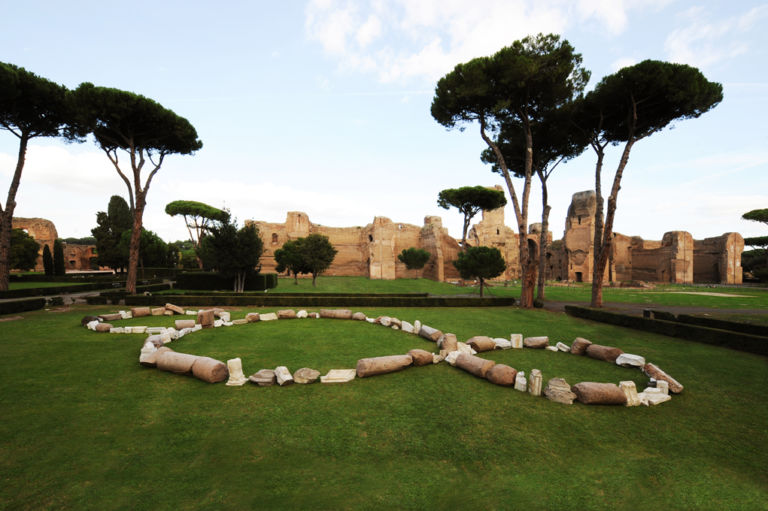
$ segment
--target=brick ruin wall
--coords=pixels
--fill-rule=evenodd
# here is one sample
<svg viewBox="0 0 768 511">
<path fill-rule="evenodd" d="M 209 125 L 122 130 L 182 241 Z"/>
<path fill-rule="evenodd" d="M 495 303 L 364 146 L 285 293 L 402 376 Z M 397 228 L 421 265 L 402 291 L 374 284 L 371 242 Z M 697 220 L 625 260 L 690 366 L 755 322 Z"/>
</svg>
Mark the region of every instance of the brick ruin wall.
<svg viewBox="0 0 768 511">
<path fill-rule="evenodd" d="M 44 271 L 43 258 L 42 256 L 45 244 L 47 245 L 53 257 L 54 242 L 59 237 L 54 223 L 48 220 L 40 218 L 30 218 L 14 217 L 12 220 L 12 228 L 25 230 L 39 245 L 38 257 L 34 270 L 40 272 Z M 92 258 L 96 257 L 95 245 L 72 244 L 64 243 L 63 247 L 64 251 L 65 267 L 66 270 L 90 270 Z"/>
</svg>

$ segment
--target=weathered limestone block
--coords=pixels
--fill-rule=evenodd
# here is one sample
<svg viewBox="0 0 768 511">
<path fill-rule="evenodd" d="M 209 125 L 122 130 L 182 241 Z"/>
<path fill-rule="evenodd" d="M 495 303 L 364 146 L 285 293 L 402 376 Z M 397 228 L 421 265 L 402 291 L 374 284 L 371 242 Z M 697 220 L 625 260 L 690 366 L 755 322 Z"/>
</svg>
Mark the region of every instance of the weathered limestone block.
<svg viewBox="0 0 768 511">
<path fill-rule="evenodd" d="M 162 316 L 173 316 L 175 312 L 165 309 L 164 308 Z"/>
<path fill-rule="evenodd" d="M 457 358 L 461 355 L 460 351 L 459 352 L 458 350 L 447 353 L 444 360 L 450 364 L 451 366 L 455 366 Z"/>
<path fill-rule="evenodd" d="M 560 351 L 556 346 L 552 346 L 548 345 L 549 346 L 545 346 L 545 349 L 549 351 L 555 352 L 559 352 Z"/>
<path fill-rule="evenodd" d="M 169 350 L 170 351 L 164 351 L 157 356 L 156 360 L 157 368 L 161 370 L 172 372 L 179 374 L 186 374 L 190 372 L 194 363 L 198 357 L 194 355 L 174 352 Z"/>
<path fill-rule="evenodd" d="M 626 404 L 627 400 L 623 390 L 614 384 L 610 383 L 581 382 L 571 387 L 571 391 L 576 394 L 577 400 L 585 404 L 622 405 Z"/>
<path fill-rule="evenodd" d="M 185 310 L 185 315 L 197 316 L 198 312 L 199 311 L 193 310 Z"/>
<path fill-rule="evenodd" d="M 314 383 L 318 380 L 320 376 L 320 372 L 316 370 L 308 368 L 299 368 L 293 375 L 294 382 L 298 384 L 309 384 Z"/>
<path fill-rule="evenodd" d="M 523 343 L 524 347 L 529 348 L 538 349 L 542 349 L 546 347 L 549 343 L 549 338 L 546 336 L 541 336 L 537 337 L 530 337 L 524 338 Z"/>
<path fill-rule="evenodd" d="M 248 323 L 247 319 L 243 318 L 239 319 L 237 319 L 232 321 L 232 324 L 235 325 L 241 325 L 246 324 Z"/>
<path fill-rule="evenodd" d="M 147 343 L 151 344 L 157 348 L 162 346 L 166 343 L 163 342 L 161 334 L 155 334 L 147 337 L 145 341 L 145 346 Z"/>
<path fill-rule="evenodd" d="M 446 351 L 450 353 L 451 352 L 458 350 L 458 343 L 456 335 L 452 333 L 444 333 L 441 349 Z"/>
<path fill-rule="evenodd" d="M 646 363 L 643 370 L 646 375 L 657 380 L 663 380 L 667 382 L 669 391 L 676 394 L 681 393 L 684 388 L 679 382 L 652 363 Z"/>
<path fill-rule="evenodd" d="M 559 351 L 566 352 L 570 352 L 570 347 L 567 345 L 561 342 L 556 343 L 556 347 Z"/>
<path fill-rule="evenodd" d="M 500 349 L 504 350 L 513 348 L 512 347 L 512 342 L 503 338 L 493 338 L 493 342 L 495 343 L 496 347 L 496 349 Z"/>
<path fill-rule="evenodd" d="M 626 406 L 633 407 L 642 404 L 641 400 L 638 395 L 634 381 L 621 381 L 619 384 L 620 389 L 624 392 L 626 399 Z"/>
<path fill-rule="evenodd" d="M 497 363 L 488 370 L 485 377 L 491 382 L 497 385 L 512 387 L 515 383 L 517 372 L 517 370 L 507 365 Z"/>
<path fill-rule="evenodd" d="M 231 321 L 231 313 L 228 311 L 218 310 L 215 315 L 225 323 L 227 323 Z"/>
<path fill-rule="evenodd" d="M 294 379 L 290 372 L 286 366 L 279 366 L 275 368 L 275 374 L 277 383 L 281 386 L 285 386 L 290 385 L 294 383 Z"/>
<path fill-rule="evenodd" d="M 213 328 L 215 321 L 214 316 L 214 312 L 211 308 L 207 310 L 202 310 L 198 311 L 197 318 L 197 323 L 199 324 L 204 328 Z"/>
<path fill-rule="evenodd" d="M 475 336 L 470 338 L 466 343 L 476 351 L 478 352 L 493 351 L 496 347 L 496 343 L 490 337 L 484 336 Z"/>
<path fill-rule="evenodd" d="M 351 381 L 355 378 L 356 373 L 356 369 L 334 369 L 329 371 L 326 375 L 320 378 L 321 383 L 345 383 Z"/>
<path fill-rule="evenodd" d="M 100 321 L 96 319 L 86 323 L 86 328 L 90 329 L 88 330 L 96 331 L 96 325 L 100 324 L 101 323 Z"/>
<path fill-rule="evenodd" d="M 142 317 L 151 315 L 151 311 L 150 307 L 133 307 L 135 308 L 131 308 L 131 313 L 134 318 Z"/>
<path fill-rule="evenodd" d="M 146 333 L 150 335 L 155 335 L 164 333 L 167 329 L 164 327 L 148 327 L 147 326 Z"/>
<path fill-rule="evenodd" d="M 402 321 L 399 319 L 391 316 L 390 321 L 390 326 L 395 329 L 400 329 L 402 325 Z"/>
<path fill-rule="evenodd" d="M 516 334 L 512 333 L 514 334 L 510 334 L 510 340 L 513 349 L 522 349 L 523 347 L 523 335 L 521 334 Z"/>
<path fill-rule="evenodd" d="M 122 320 L 123 319 L 130 319 L 133 317 L 131 312 L 129 311 L 120 311 L 118 312 L 120 315 Z"/>
<path fill-rule="evenodd" d="M 277 315 L 278 319 L 282 320 L 283 319 L 296 319 L 297 316 L 295 311 L 293 310 L 278 310 Z"/>
<path fill-rule="evenodd" d="M 541 396 L 542 390 L 543 379 L 541 371 L 537 369 L 532 369 L 529 378 L 529 393 L 534 396 Z"/>
<path fill-rule="evenodd" d="M 432 354 L 432 362 L 433 364 L 437 364 L 441 362 L 445 359 L 445 354 L 442 353 L 438 354 Z"/>
<path fill-rule="evenodd" d="M 131 327 L 131 333 L 137 334 L 141 334 L 146 333 L 147 327 L 145 326 L 135 326 Z"/>
<path fill-rule="evenodd" d="M 194 328 L 195 324 L 195 320 L 175 320 L 175 329 L 180 330 L 188 328 Z"/>
<path fill-rule="evenodd" d="M 260 314 L 258 313 L 247 313 L 245 318 L 248 323 L 251 323 L 260 321 Z"/>
<path fill-rule="evenodd" d="M 495 365 L 495 361 L 483 359 L 474 355 L 460 354 L 456 360 L 455 366 L 460 368 L 480 378 L 485 378 L 489 370 Z"/>
<path fill-rule="evenodd" d="M 579 337 L 577 337 L 573 342 L 570 349 L 570 353 L 577 355 L 581 355 L 585 354 L 588 346 L 592 344 L 592 342 L 586 339 Z"/>
<path fill-rule="evenodd" d="M 551 378 L 543 392 L 544 396 L 548 399 L 555 402 L 571 405 L 576 396 L 571 390 L 571 386 L 562 378 Z"/>
<path fill-rule="evenodd" d="M 667 381 L 663 380 L 658 380 L 656 383 L 656 387 L 661 393 L 665 394 L 669 394 L 669 385 Z"/>
<path fill-rule="evenodd" d="M 112 325 L 109 323 L 96 323 L 94 326 L 93 330 L 97 332 L 108 332 L 112 329 Z"/>
<path fill-rule="evenodd" d="M 271 313 L 260 314 L 260 321 L 271 321 L 278 320 L 278 317 L 276 313 L 273 312 Z"/>
<path fill-rule="evenodd" d="M 377 357 L 367 358 L 358 360 L 356 368 L 356 373 L 357 377 L 361 378 L 394 372 L 409 366 L 413 363 L 413 358 L 409 355 L 393 355 Z"/>
<path fill-rule="evenodd" d="M 262 387 L 267 386 L 273 386 L 276 382 L 276 378 L 275 371 L 271 369 L 262 369 L 249 377 L 249 381 Z"/>
<path fill-rule="evenodd" d="M 403 332 L 410 333 L 415 333 L 413 324 L 410 323 L 406 321 L 402 321 L 401 324 L 401 329 Z"/>
<path fill-rule="evenodd" d="M 586 349 L 586 355 L 591 358 L 598 360 L 606 361 L 614 364 L 616 360 L 623 352 L 621 349 L 613 347 L 596 344 L 590 344 Z"/>
<path fill-rule="evenodd" d="M 426 325 L 422 325 L 419 331 L 419 335 L 424 338 L 432 341 L 436 342 L 443 336 L 442 332 L 436 329 Z"/>
<path fill-rule="evenodd" d="M 383 326 L 387 327 L 391 326 L 391 318 L 387 316 L 380 316 L 376 318 L 376 323 L 377 323 Z"/>
<path fill-rule="evenodd" d="M 457 342 L 457 350 L 461 353 L 463 353 L 471 355 L 475 355 L 477 352 L 472 347 L 465 343 L 461 342 Z"/>
<path fill-rule="evenodd" d="M 319 314 L 321 318 L 340 319 L 351 319 L 353 314 L 351 310 L 343 309 L 327 310 L 329 309 L 321 309 Z"/>
<path fill-rule="evenodd" d="M 353 312 L 352 318 L 353 320 L 364 321 L 368 318 L 366 316 L 364 313 L 360 312 L 355 312 L 354 314 Z"/>
<path fill-rule="evenodd" d="M 146 342 L 142 348 L 140 354 L 139 361 L 141 365 L 148 367 L 156 367 L 156 359 L 157 347 L 150 342 Z"/>
<path fill-rule="evenodd" d="M 413 324 L 414 328 L 414 333 L 419 334 L 420 330 L 421 330 L 422 324 L 420 321 L 421 320 L 415 320 Z"/>
<path fill-rule="evenodd" d="M 646 388 L 642 393 L 638 394 L 638 396 L 642 403 L 646 405 L 657 405 L 667 401 L 671 401 L 671 395 L 660 392 L 655 388 Z M 653 391 L 657 391 L 657 392 L 651 392 Z"/>
<path fill-rule="evenodd" d="M 644 357 L 637 355 L 623 353 L 617 357 L 615 361 L 616 364 L 623 367 L 634 367 L 642 369 L 646 363 Z"/>
<path fill-rule="evenodd" d="M 228 386 L 242 386 L 247 380 L 243 374 L 242 363 L 241 359 L 238 356 L 237 358 L 231 359 L 227 361 L 227 367 L 229 375 L 229 378 L 226 384 Z"/>
<path fill-rule="evenodd" d="M 185 312 L 183 308 L 180 307 L 170 303 L 166 303 L 164 308 L 173 312 L 173 313 L 181 315 Z"/>
<path fill-rule="evenodd" d="M 412 349 L 407 353 L 412 357 L 414 366 L 422 366 L 432 364 L 434 363 L 433 353 L 420 349 Z"/>
<path fill-rule="evenodd" d="M 154 316 L 163 316 L 166 311 L 165 307 L 158 307 L 156 308 L 151 308 L 151 315 Z"/>
<path fill-rule="evenodd" d="M 120 334 L 125 333 L 125 329 L 122 327 L 112 327 L 111 329 L 110 327 L 109 333 L 117 334 L 119 333 Z M 93 330 L 95 331 L 95 324 Z"/>
<path fill-rule="evenodd" d="M 297 313 L 296 317 L 299 319 L 304 319 L 308 317 L 308 312 L 305 310 L 299 310 Z"/>
<path fill-rule="evenodd" d="M 104 321 L 115 321 L 123 319 L 121 314 L 117 313 L 112 313 L 114 314 L 104 314 L 99 316 L 100 319 Z"/>
<path fill-rule="evenodd" d="M 221 361 L 208 357 L 203 357 L 201 356 L 197 358 L 192 366 L 192 373 L 196 378 L 209 383 L 218 383 L 227 379 L 228 375 L 227 365 Z"/>
<path fill-rule="evenodd" d="M 527 392 L 527 380 L 524 371 L 519 371 L 516 376 L 515 380 L 514 389 L 523 392 Z"/>
</svg>

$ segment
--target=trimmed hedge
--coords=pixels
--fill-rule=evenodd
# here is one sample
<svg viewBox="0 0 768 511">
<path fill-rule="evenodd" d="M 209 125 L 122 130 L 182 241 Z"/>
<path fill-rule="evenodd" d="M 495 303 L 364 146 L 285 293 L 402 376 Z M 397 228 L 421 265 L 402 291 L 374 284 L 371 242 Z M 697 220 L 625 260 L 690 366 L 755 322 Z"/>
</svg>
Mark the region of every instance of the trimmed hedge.
<svg viewBox="0 0 768 511">
<path fill-rule="evenodd" d="M 234 278 L 227 278 L 218 273 L 212 272 L 201 272 L 184 272 L 177 275 L 176 280 L 176 289 L 199 290 L 233 290 Z M 262 291 L 277 287 L 277 274 L 270 274 L 254 273 L 246 277 L 245 290 L 250 291 Z"/>
<path fill-rule="evenodd" d="M 745 333 L 753 335 L 764 336 L 768 337 L 768 326 L 710 318 L 681 314 L 676 317 L 678 322 L 725 330 Z"/>
<path fill-rule="evenodd" d="M 107 289 L 112 288 L 116 289 L 125 287 L 125 281 L 105 281 L 107 282 L 73 285 L 68 285 L 40 288 L 32 288 L 12 290 L 0 292 L 0 299 L 20 298 L 34 296 L 48 296 L 62 294 L 67 294 Z M 170 289 L 170 285 L 151 280 L 142 280 L 146 284 L 137 286 L 137 289 L 152 291 L 156 291 Z"/>
<path fill-rule="evenodd" d="M 645 318 L 590 308 L 566 305 L 565 312 L 569 315 L 576 317 L 640 330 L 728 348 L 760 355 L 768 356 L 768 337 L 749 334 L 673 321 Z"/>
<path fill-rule="evenodd" d="M 220 306 L 242 306 L 246 305 L 270 307 L 300 306 L 305 307 L 477 307 L 510 306 L 515 305 L 515 299 L 510 297 L 504 298 L 431 297 L 405 297 L 383 296 L 340 295 L 330 296 L 299 296 L 287 294 L 279 296 L 271 295 L 215 295 L 159 295 L 151 296 L 135 295 L 125 296 L 125 305 L 138 306 L 159 306 L 171 301 L 178 305 L 191 305 L 207 307 Z"/>
<path fill-rule="evenodd" d="M 46 306 L 46 302 L 45 298 L 33 298 L 35 299 L 17 300 L 0 302 L 0 315 L 17 313 L 42 309 Z"/>
<path fill-rule="evenodd" d="M 429 293 L 278 293 L 269 292 L 267 296 L 276 297 L 347 297 L 351 296 L 358 297 L 406 297 L 417 298 L 428 297 Z M 200 290 L 193 290 L 180 293 L 172 293 L 167 296 L 181 296 L 188 295 L 201 296 Z M 216 291 L 214 296 L 244 296 L 244 294 L 227 291 Z"/>
</svg>

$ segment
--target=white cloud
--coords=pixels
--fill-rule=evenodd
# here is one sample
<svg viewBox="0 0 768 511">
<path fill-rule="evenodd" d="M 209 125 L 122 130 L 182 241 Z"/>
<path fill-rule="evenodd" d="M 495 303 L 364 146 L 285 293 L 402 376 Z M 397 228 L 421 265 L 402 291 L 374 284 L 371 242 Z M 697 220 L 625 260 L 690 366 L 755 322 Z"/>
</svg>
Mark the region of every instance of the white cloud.
<svg viewBox="0 0 768 511">
<path fill-rule="evenodd" d="M 580 0 L 576 3 L 564 0 L 477 0 L 470 4 L 463 0 L 393 0 L 387 3 L 377 0 L 352 2 L 348 0 L 311 0 L 305 10 L 305 28 L 308 39 L 318 42 L 327 54 L 338 59 L 340 69 L 374 73 L 383 83 L 417 78 L 432 81 L 451 70 L 456 63 L 491 54 L 517 39 L 541 32 L 562 33 L 572 23 L 591 21 L 615 35 L 625 30 L 630 10 L 665 5 L 668 0 L 645 1 L 635 0 Z"/>
<path fill-rule="evenodd" d="M 699 67 L 707 67 L 722 61 L 739 56 L 748 52 L 749 46 L 745 38 L 745 33 L 758 26 L 762 20 L 768 17 L 768 5 L 761 5 L 741 14 L 717 21 L 710 21 L 710 13 L 699 7 L 689 9 L 682 14 L 686 24 L 670 33 L 665 42 L 665 47 L 670 60 Z"/>
<path fill-rule="evenodd" d="M 611 65 L 611 67 L 614 72 L 619 70 L 625 67 L 631 66 L 637 63 L 637 59 L 630 57 L 624 57 L 614 61 Z"/>
</svg>

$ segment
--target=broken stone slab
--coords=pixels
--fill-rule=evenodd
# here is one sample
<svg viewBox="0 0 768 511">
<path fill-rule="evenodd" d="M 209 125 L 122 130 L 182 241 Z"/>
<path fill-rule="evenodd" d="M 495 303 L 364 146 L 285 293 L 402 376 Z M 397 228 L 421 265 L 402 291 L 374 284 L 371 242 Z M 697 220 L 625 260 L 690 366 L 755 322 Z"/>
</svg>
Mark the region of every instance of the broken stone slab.
<svg viewBox="0 0 768 511">
<path fill-rule="evenodd" d="M 557 352 L 561 351 L 555 346 L 551 346 L 547 345 L 549 346 L 545 346 L 545 349 L 549 351 Z"/>
<path fill-rule="evenodd" d="M 248 323 L 247 319 L 241 318 L 243 319 L 237 319 L 232 321 L 232 324 L 235 325 L 241 325 L 246 324 Z"/>
<path fill-rule="evenodd" d="M 456 362 L 456 360 L 461 353 L 461 352 L 457 350 L 447 353 L 444 360 L 452 366 L 455 366 Z"/>
<path fill-rule="evenodd" d="M 615 361 L 616 364 L 623 367 L 633 367 L 641 369 L 643 368 L 646 362 L 644 357 L 638 355 L 623 353 L 617 357 Z"/>
<path fill-rule="evenodd" d="M 354 320 L 361 321 L 365 321 L 367 318 L 365 314 L 361 312 L 355 312 L 354 314 L 353 312 L 352 319 Z"/>
<path fill-rule="evenodd" d="M 571 391 L 571 387 L 564 378 L 551 378 L 543 392 L 544 396 L 548 399 L 555 402 L 571 405 L 577 396 Z"/>
<path fill-rule="evenodd" d="M 586 339 L 577 336 L 573 342 L 570 351 L 572 354 L 579 355 L 584 355 L 588 347 L 592 342 Z"/>
<path fill-rule="evenodd" d="M 125 333 L 125 329 L 122 327 L 114 327 L 109 330 L 109 333 L 121 334 Z"/>
<path fill-rule="evenodd" d="M 525 392 L 527 391 L 527 380 L 524 371 L 519 371 L 516 375 L 514 389 L 518 391 Z"/>
<path fill-rule="evenodd" d="M 138 334 L 142 334 L 146 333 L 147 327 L 148 326 L 135 326 L 131 327 L 131 333 Z"/>
<path fill-rule="evenodd" d="M 320 376 L 320 372 L 316 370 L 308 368 L 301 368 L 294 372 L 293 377 L 295 383 L 300 384 L 310 384 L 314 383 L 318 380 Z"/>
<path fill-rule="evenodd" d="M 304 319 L 308 317 L 308 312 L 305 310 L 299 310 L 296 315 L 297 318 L 300 319 Z"/>
<path fill-rule="evenodd" d="M 426 325 L 422 325 L 419 331 L 418 335 L 433 342 L 437 342 L 443 335 L 441 331 Z"/>
<path fill-rule="evenodd" d="M 157 346 L 156 346 L 150 342 L 146 342 L 140 351 L 140 355 L 139 360 L 140 364 L 147 367 L 156 367 L 156 358 Z"/>
<path fill-rule="evenodd" d="M 129 311 L 122 311 L 122 310 L 118 312 L 120 315 L 122 320 L 123 319 L 131 319 L 132 317 L 132 313 Z"/>
<path fill-rule="evenodd" d="M 151 344 L 157 348 L 161 347 L 165 344 L 162 339 L 160 334 L 155 334 L 147 337 L 145 341 L 145 345 L 149 343 L 150 344 Z"/>
<path fill-rule="evenodd" d="M 147 327 L 146 332 L 149 335 L 158 335 L 163 333 L 167 330 L 166 329 L 165 327 Z"/>
<path fill-rule="evenodd" d="M 391 324 L 391 318 L 387 316 L 380 316 L 378 317 L 377 317 L 375 322 L 382 325 L 382 326 L 389 327 Z"/>
<path fill-rule="evenodd" d="M 321 383 L 345 383 L 351 381 L 355 378 L 356 373 L 356 369 L 334 369 L 329 371 L 326 375 L 320 378 Z"/>
<path fill-rule="evenodd" d="M 619 384 L 619 388 L 623 391 L 626 397 L 626 406 L 631 407 L 638 406 L 643 403 L 637 392 L 635 382 L 633 381 L 621 381 Z"/>
<path fill-rule="evenodd" d="M 659 380 L 656 382 L 656 386 L 655 388 L 659 389 L 661 393 L 665 394 L 669 394 L 669 385 L 667 381 L 663 380 Z"/>
<path fill-rule="evenodd" d="M 549 340 L 548 336 L 540 336 L 536 337 L 530 337 L 524 338 L 523 343 L 524 348 L 543 349 L 549 344 Z"/>
<path fill-rule="evenodd" d="M 605 346 L 592 343 L 586 349 L 586 355 L 591 358 L 612 363 L 615 363 L 617 358 L 623 353 L 623 350 L 615 347 Z"/>
<path fill-rule="evenodd" d="M 97 332 L 110 332 L 113 326 L 109 323 L 99 323 L 97 322 L 94 326 L 93 330 Z"/>
<path fill-rule="evenodd" d="M 157 368 L 164 371 L 172 372 L 178 374 L 185 374 L 190 373 L 194 363 L 198 357 L 194 355 L 175 352 L 170 350 L 164 351 L 157 356 L 156 360 Z"/>
<path fill-rule="evenodd" d="M 657 405 L 667 401 L 671 401 L 671 395 L 660 393 L 662 392 L 649 392 L 649 390 L 657 390 L 655 389 L 645 389 L 644 391 L 638 394 L 638 396 L 642 403 L 646 405 Z"/>
<path fill-rule="evenodd" d="M 516 334 L 512 333 L 514 334 L 510 334 L 510 341 L 513 349 L 522 349 L 523 347 L 523 335 L 521 334 Z"/>
<path fill-rule="evenodd" d="M 441 362 L 445 359 L 445 354 L 442 353 L 438 354 L 432 354 L 432 362 L 433 364 L 437 364 Z"/>
<path fill-rule="evenodd" d="M 170 303 L 166 303 L 164 307 L 165 309 L 173 312 L 173 313 L 181 315 L 185 313 L 184 309 L 180 307 Z"/>
<path fill-rule="evenodd" d="M 158 307 L 156 308 L 151 308 L 151 315 L 154 316 L 163 316 L 166 311 L 165 307 Z"/>
<path fill-rule="evenodd" d="M 198 311 L 197 318 L 197 323 L 201 325 L 202 328 L 213 328 L 215 325 L 215 318 L 213 309 L 207 309 Z"/>
<path fill-rule="evenodd" d="M 391 355 L 386 356 L 367 358 L 358 360 L 356 368 L 356 373 L 357 377 L 361 378 L 389 373 L 397 371 L 409 366 L 413 363 L 413 358 L 409 355 Z"/>
<path fill-rule="evenodd" d="M 279 366 L 275 368 L 275 373 L 277 384 L 281 386 L 285 386 L 290 385 L 294 383 L 294 379 L 290 372 L 286 366 Z"/>
<path fill-rule="evenodd" d="M 443 337 L 441 346 L 441 350 L 444 350 L 448 352 L 452 352 L 458 350 L 458 343 L 456 335 L 452 333 L 446 333 Z"/>
<path fill-rule="evenodd" d="M 515 383 L 517 372 L 517 370 L 507 365 L 497 363 L 490 368 L 486 374 L 486 379 L 491 382 L 497 385 L 512 387 Z"/>
<path fill-rule="evenodd" d="M 414 333 L 418 335 L 421 329 L 422 325 L 422 324 L 419 319 L 415 320 L 413 324 L 414 326 Z"/>
<path fill-rule="evenodd" d="M 370 323 L 371 324 L 375 324 L 376 322 L 376 318 L 366 318 L 366 322 Z"/>
<path fill-rule="evenodd" d="M 99 316 L 100 319 L 104 321 L 115 321 L 123 319 L 121 314 L 117 313 L 112 313 L 114 314 L 103 314 Z"/>
<path fill-rule="evenodd" d="M 493 341 L 496 345 L 496 349 L 507 350 L 505 349 L 510 349 L 512 348 L 512 344 L 509 340 L 502 338 L 493 338 Z"/>
<path fill-rule="evenodd" d="M 624 391 L 614 384 L 609 383 L 585 382 L 581 382 L 571 387 L 571 391 L 575 393 L 578 401 L 584 404 L 617 405 L 624 405 L 627 401 Z"/>
<path fill-rule="evenodd" d="M 473 355 L 477 354 L 477 350 L 476 352 L 472 347 L 465 343 L 461 342 L 457 342 L 457 350 L 461 353 L 470 354 L 468 355 Z"/>
<path fill-rule="evenodd" d="M 277 313 L 277 317 L 282 320 L 285 319 L 296 319 L 297 316 L 295 311 L 290 309 L 288 310 L 279 310 Z"/>
<path fill-rule="evenodd" d="M 472 355 L 461 353 L 456 360 L 455 366 L 460 368 L 480 378 L 486 378 L 487 373 L 495 364 L 493 360 L 488 360 Z"/>
<path fill-rule="evenodd" d="M 150 307 L 135 307 L 131 308 L 131 313 L 134 318 L 142 317 L 151 315 L 151 311 Z"/>
<path fill-rule="evenodd" d="M 484 336 L 474 336 L 465 342 L 477 352 L 482 352 L 491 351 L 496 348 L 496 343 L 490 337 Z"/>
<path fill-rule="evenodd" d="M 434 354 L 425 350 L 419 349 L 412 349 L 407 353 L 412 357 L 414 366 L 422 366 L 432 364 L 434 363 Z"/>
<path fill-rule="evenodd" d="M 249 381 L 262 387 L 275 385 L 276 379 L 275 371 L 271 369 L 262 369 L 249 377 Z"/>
<path fill-rule="evenodd" d="M 197 316 L 198 312 L 199 311 L 193 310 L 186 310 L 185 313 L 185 315 L 188 315 Z"/>
<path fill-rule="evenodd" d="M 327 309 L 321 309 L 319 313 L 321 318 L 338 319 L 351 319 L 353 314 L 351 310 L 345 309 L 335 309 L 331 310 Z"/>
<path fill-rule="evenodd" d="M 556 347 L 559 351 L 566 352 L 570 352 L 570 347 L 564 343 L 560 342 L 559 341 L 556 345 Z"/>
<path fill-rule="evenodd" d="M 681 393 L 684 388 L 679 382 L 655 365 L 647 362 L 643 368 L 643 372 L 649 377 L 658 380 L 662 380 L 667 382 L 669 391 L 676 394 Z"/>
<path fill-rule="evenodd" d="M 96 331 L 96 326 L 102 323 L 100 321 L 96 319 L 97 320 L 92 320 L 85 325 L 87 329 L 94 331 Z"/>
<path fill-rule="evenodd" d="M 195 320 L 175 320 L 175 327 L 177 330 L 181 330 L 189 328 L 194 328 L 195 324 Z"/>
<path fill-rule="evenodd" d="M 273 313 L 260 314 L 260 321 L 264 322 L 265 321 L 273 321 L 278 320 L 278 317 L 276 313 L 272 312 Z"/>
<path fill-rule="evenodd" d="M 229 375 L 229 378 L 226 384 L 228 386 L 242 386 L 247 380 L 243 374 L 242 363 L 241 359 L 238 356 L 237 358 L 231 359 L 227 361 L 227 367 Z"/>
<path fill-rule="evenodd" d="M 253 313 L 247 313 L 245 318 L 248 323 L 251 323 L 260 321 L 260 315 L 259 313 L 255 313 L 251 312 Z"/>
<path fill-rule="evenodd" d="M 391 317 L 390 320 L 390 326 L 394 329 L 400 329 L 402 325 L 402 321 L 399 319 L 395 317 Z"/>
<path fill-rule="evenodd" d="M 543 379 L 541 371 L 537 369 L 532 369 L 529 376 L 529 393 L 534 396 L 541 396 Z"/>
<path fill-rule="evenodd" d="M 164 310 L 162 315 L 165 316 L 173 316 L 174 314 L 174 312 L 169 310 Z"/>
<path fill-rule="evenodd" d="M 401 329 L 403 332 L 410 333 L 414 333 L 414 326 L 410 323 L 406 321 L 402 321 L 401 324 Z"/>
<path fill-rule="evenodd" d="M 315 319 L 319 319 L 320 317 L 319 313 L 317 312 L 310 312 L 312 313 L 308 313 L 308 318 Z"/>
<path fill-rule="evenodd" d="M 221 361 L 208 357 L 199 356 L 192 365 L 192 373 L 196 378 L 209 383 L 218 383 L 227 379 L 228 375 L 227 365 Z"/>
</svg>

